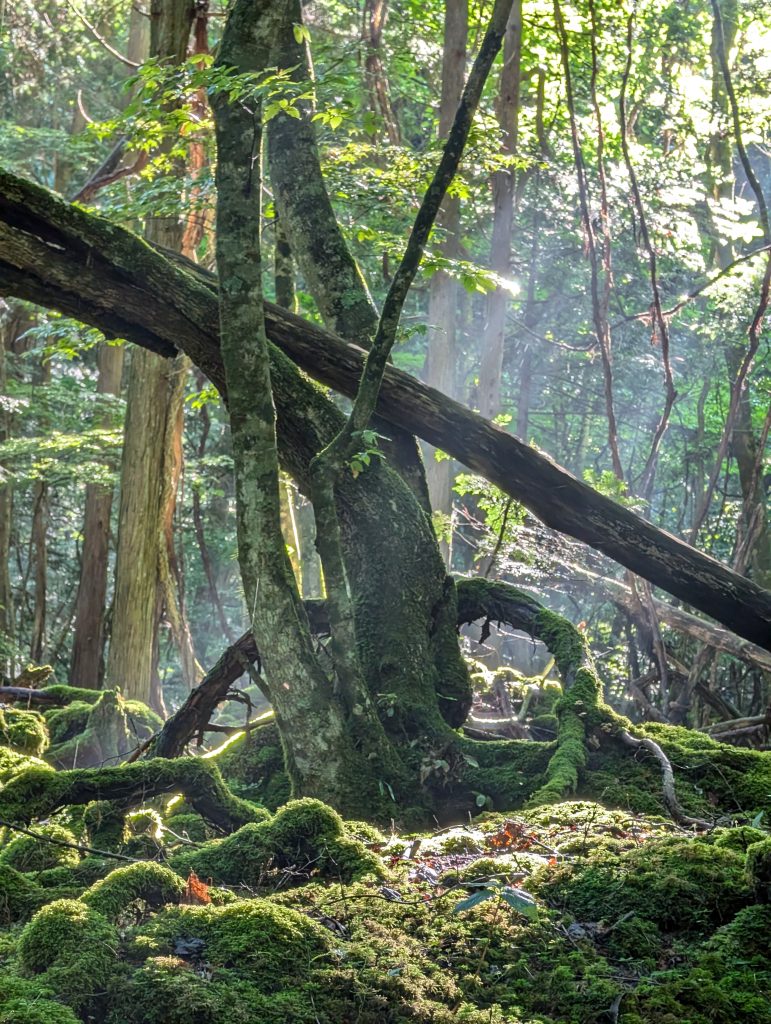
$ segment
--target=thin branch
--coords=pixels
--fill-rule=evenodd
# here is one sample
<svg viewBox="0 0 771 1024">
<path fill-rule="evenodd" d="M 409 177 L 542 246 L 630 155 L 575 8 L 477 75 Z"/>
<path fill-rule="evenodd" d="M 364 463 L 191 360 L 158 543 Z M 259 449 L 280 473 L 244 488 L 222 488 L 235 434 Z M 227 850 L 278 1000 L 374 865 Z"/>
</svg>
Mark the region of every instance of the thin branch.
<svg viewBox="0 0 771 1024">
<path fill-rule="evenodd" d="M 600 294 L 600 281 L 597 245 L 589 204 L 588 180 L 578 132 L 570 64 L 570 55 L 565 27 L 559 0 L 554 0 L 554 13 L 565 80 L 567 105 L 571 130 L 571 139 L 577 178 L 582 223 L 584 230 L 591 271 L 591 291 L 594 326 L 602 357 L 606 414 L 608 422 L 608 439 L 614 472 L 619 479 L 623 479 L 623 469 L 618 448 L 617 429 L 613 398 L 612 347 L 610 331 L 607 319 L 607 308 L 603 316 L 603 303 Z M 596 54 L 593 40 L 593 77 L 596 73 Z M 602 141 L 602 126 L 598 121 L 598 140 Z M 601 148 L 598 154 L 601 163 L 602 155 Z M 604 207 L 604 220 L 608 209 Z"/>
<path fill-rule="evenodd" d="M 127 66 L 136 69 L 142 66 L 141 64 L 131 60 L 117 50 L 105 39 L 71 0 L 65 0 L 67 5 L 85 26 L 100 45 L 115 58 Z"/>
<path fill-rule="evenodd" d="M 81 844 L 70 842 L 41 834 L 27 828 L 0 818 L 0 827 L 5 827 L 33 838 L 39 841 L 75 850 L 82 853 L 134 863 L 142 863 L 143 861 L 126 855 L 94 848 Z"/>
<path fill-rule="evenodd" d="M 701 502 L 694 516 L 694 522 L 689 540 L 693 544 L 706 517 L 728 449 L 745 384 L 760 343 L 760 336 L 771 293 L 771 251 L 767 260 L 755 313 L 748 330 L 748 347 L 731 388 L 730 403 L 714 466 Z M 734 139 L 744 171 L 756 197 L 766 246 L 771 246 L 771 234 L 768 211 L 763 191 L 752 167 L 743 139 L 737 102 L 726 54 L 722 18 L 717 0 L 711 0 L 718 37 L 717 54 L 732 114 Z"/>
</svg>

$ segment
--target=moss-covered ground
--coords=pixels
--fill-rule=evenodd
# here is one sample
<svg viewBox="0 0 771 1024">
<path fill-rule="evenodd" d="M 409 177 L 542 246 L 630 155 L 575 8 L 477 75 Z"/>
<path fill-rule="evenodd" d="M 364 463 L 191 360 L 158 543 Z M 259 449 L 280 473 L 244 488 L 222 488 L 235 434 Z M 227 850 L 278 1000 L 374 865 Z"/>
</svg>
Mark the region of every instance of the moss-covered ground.
<svg viewBox="0 0 771 1024">
<path fill-rule="evenodd" d="M 771 836 L 753 824 L 719 826 L 701 836 L 685 831 L 664 817 L 609 809 L 594 801 L 569 801 L 510 813 L 490 812 L 454 827 L 416 835 L 382 832 L 363 822 L 345 822 L 331 809 L 313 800 L 291 801 L 263 821 L 248 823 L 229 836 L 210 839 L 205 821 L 167 797 L 131 819 L 132 827 L 114 842 L 122 854 L 151 829 L 154 853 L 125 863 L 7 832 L 0 856 L 0 1022 L 19 1024 L 170 1024 L 279 1022 L 357 1024 L 457 1021 L 508 1024 L 618 1021 L 622 1024 L 771 1022 Z M 32 831 L 77 845 L 86 835 L 83 816 L 65 810 Z"/>
<path fill-rule="evenodd" d="M 699 831 L 678 826 L 666 815 L 659 762 L 646 750 L 631 751 L 618 740 L 618 721 L 598 708 L 590 677 L 581 668 L 555 707 L 562 734 L 552 743 L 494 741 L 464 747 L 462 786 L 494 810 L 458 812 L 449 824 L 412 834 L 395 825 L 346 820 L 317 800 L 290 800 L 275 729 L 227 743 L 219 756 L 62 772 L 62 748 L 93 727 L 93 711 L 110 707 L 121 722 L 130 711 L 116 698 L 87 703 L 78 692 L 63 711 L 5 713 L 0 746 L 0 1024 L 443 1024 L 457 1021 L 472 1024 L 771 1024 L 771 754 L 720 745 L 690 730 L 656 726 L 636 730 L 658 742 L 675 768 L 677 797 L 687 812 L 712 823 Z"/>
</svg>

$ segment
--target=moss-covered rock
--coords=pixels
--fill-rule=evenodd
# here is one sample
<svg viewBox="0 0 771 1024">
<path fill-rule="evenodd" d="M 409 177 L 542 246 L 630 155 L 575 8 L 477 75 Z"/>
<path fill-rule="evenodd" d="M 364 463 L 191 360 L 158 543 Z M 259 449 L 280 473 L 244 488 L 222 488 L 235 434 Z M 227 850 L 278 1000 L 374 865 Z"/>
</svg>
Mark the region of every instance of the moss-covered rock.
<svg viewBox="0 0 771 1024">
<path fill-rule="evenodd" d="M 82 902 L 73 900 L 56 900 L 41 909 L 22 931 L 18 944 L 18 954 L 22 970 L 31 975 L 39 975 L 44 985 L 51 988 L 63 1002 L 76 1011 L 87 1007 L 99 993 L 104 991 L 115 968 L 119 943 L 118 932 L 105 918 Z"/>
<path fill-rule="evenodd" d="M 40 893 L 39 886 L 25 875 L 5 864 L 0 864 L 0 928 L 5 928 L 12 924 L 26 919 L 35 907 L 35 899 Z"/>
<path fill-rule="evenodd" d="M 127 701 L 115 690 L 98 691 L 96 702 L 91 703 L 77 699 L 62 709 L 48 713 L 52 744 L 47 757 L 58 767 L 67 769 L 119 762 L 162 726 L 162 720 L 157 714 L 140 702 Z"/>
<path fill-rule="evenodd" d="M 596 844 L 596 850 L 580 861 L 549 866 L 537 874 L 532 882 L 539 894 L 552 905 L 566 910 L 579 921 L 602 921 L 611 926 L 627 914 L 634 914 L 670 931 L 698 933 L 727 921 L 753 900 L 745 873 L 743 857 L 731 849 L 722 848 L 688 837 L 651 838 L 635 848 L 617 850 L 606 842 Z"/>
<path fill-rule="evenodd" d="M 6 745 L 19 753 L 41 757 L 49 745 L 49 738 L 43 716 L 36 711 L 11 708 L 0 708 L 0 744 Z"/>
<path fill-rule="evenodd" d="M 0 978 L 0 1024 L 80 1024 L 79 1020 L 70 1008 L 56 1000 L 56 993 L 37 979 L 29 980 L 4 973 Z"/>
<path fill-rule="evenodd" d="M 290 800 L 290 782 L 284 766 L 284 757 L 278 730 L 273 722 L 255 730 L 238 735 L 224 745 L 216 760 L 223 774 L 236 795 L 258 803 L 273 811 Z"/>
</svg>

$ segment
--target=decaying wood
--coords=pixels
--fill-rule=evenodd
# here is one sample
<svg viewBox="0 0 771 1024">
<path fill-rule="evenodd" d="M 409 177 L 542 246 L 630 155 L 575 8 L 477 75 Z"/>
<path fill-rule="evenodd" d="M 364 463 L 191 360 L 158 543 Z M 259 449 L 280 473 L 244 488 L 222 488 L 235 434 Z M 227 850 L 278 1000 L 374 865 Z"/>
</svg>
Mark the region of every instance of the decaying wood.
<svg viewBox="0 0 771 1024">
<path fill-rule="evenodd" d="M 182 348 L 218 388 L 224 392 L 223 370 L 218 345 L 216 281 L 206 279 L 192 264 L 184 271 L 125 230 L 60 201 L 43 190 L 4 171 L 0 173 L 0 292 L 55 308 L 103 330 L 109 337 L 121 336 L 169 357 Z M 388 367 L 380 394 L 378 414 L 421 436 L 519 500 L 548 525 L 586 543 L 763 648 L 771 651 L 771 594 L 580 481 L 544 455 L 468 409 L 393 367 Z M 347 395 L 355 393 L 363 367 L 364 351 L 282 309 L 265 304 L 269 339 L 316 379 Z M 291 430 L 296 410 L 280 407 L 277 395 L 279 430 Z"/>
</svg>

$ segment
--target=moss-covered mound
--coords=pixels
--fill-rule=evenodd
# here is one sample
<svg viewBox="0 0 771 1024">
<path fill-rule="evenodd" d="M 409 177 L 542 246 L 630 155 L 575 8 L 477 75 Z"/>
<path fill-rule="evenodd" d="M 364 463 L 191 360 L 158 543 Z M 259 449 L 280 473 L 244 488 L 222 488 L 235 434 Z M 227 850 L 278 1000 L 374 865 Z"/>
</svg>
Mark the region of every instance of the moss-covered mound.
<svg viewBox="0 0 771 1024">
<path fill-rule="evenodd" d="M 735 1024 L 738 1020 L 771 1024 L 769 948 L 769 836 L 756 826 L 722 827 L 706 834 L 687 834 L 670 821 L 578 801 L 537 807 L 512 815 L 486 813 L 476 822 L 432 835 L 387 838 L 365 823 L 347 823 L 317 800 L 292 801 L 266 821 L 247 824 L 228 837 L 193 847 L 164 832 L 162 842 L 177 871 L 151 860 L 115 867 L 94 857 L 40 871 L 0 870 L 0 1021 L 52 1024 L 97 1021 L 107 1024 L 285 1024 L 595 1024 L 613 1018 L 621 1024 Z M 157 827 L 158 817 L 148 809 L 136 818 Z M 69 880 L 71 897 L 57 899 Z"/>
<path fill-rule="evenodd" d="M 381 860 L 348 832 L 339 814 L 321 802 L 308 798 L 289 802 L 267 821 L 246 825 L 227 838 L 208 842 L 196 849 L 182 851 L 173 860 L 174 866 L 183 873 L 192 870 L 201 877 L 232 885 L 259 886 L 277 872 L 295 874 L 301 877 L 320 875 L 346 882 L 366 874 L 381 872 Z"/>
</svg>

